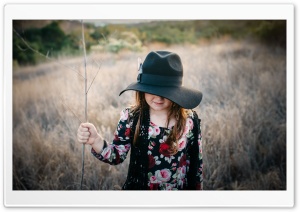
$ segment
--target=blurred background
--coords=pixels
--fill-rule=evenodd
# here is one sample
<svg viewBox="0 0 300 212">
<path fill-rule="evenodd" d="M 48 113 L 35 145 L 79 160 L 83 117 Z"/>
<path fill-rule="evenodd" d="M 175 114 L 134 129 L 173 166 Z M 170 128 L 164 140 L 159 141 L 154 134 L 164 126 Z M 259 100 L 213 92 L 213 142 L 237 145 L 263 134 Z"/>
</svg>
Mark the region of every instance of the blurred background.
<svg viewBox="0 0 300 212">
<path fill-rule="evenodd" d="M 108 141 L 112 141 L 121 110 L 134 102 L 134 93 L 128 92 L 119 97 L 119 92 L 132 82 L 136 81 L 138 58 L 144 59 L 148 52 L 154 50 L 166 50 L 178 53 L 182 59 L 184 70 L 184 86 L 196 88 L 203 92 L 203 100 L 196 109 L 202 121 L 201 127 L 203 140 L 204 190 L 286 190 L 286 20 L 280 20 L 104 20 L 83 20 L 84 41 L 87 53 L 86 64 L 88 87 L 88 121 L 94 123 Z M 13 177 L 13 190 L 80 190 L 82 162 L 82 147 L 76 140 L 77 129 L 80 123 L 85 121 L 84 110 L 84 61 L 82 27 L 81 22 L 76 20 L 14 20 L 13 25 Z M 119 190 L 126 180 L 129 158 L 118 166 L 110 166 L 99 161 L 90 154 L 90 147 L 85 147 L 85 166 L 83 190 Z"/>
</svg>

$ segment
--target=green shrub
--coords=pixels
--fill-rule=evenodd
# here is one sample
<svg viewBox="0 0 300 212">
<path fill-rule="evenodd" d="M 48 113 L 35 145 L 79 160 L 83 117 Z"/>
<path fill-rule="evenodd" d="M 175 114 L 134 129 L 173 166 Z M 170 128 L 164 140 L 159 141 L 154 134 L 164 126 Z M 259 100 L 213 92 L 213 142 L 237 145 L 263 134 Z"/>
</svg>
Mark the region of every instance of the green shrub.
<svg viewBox="0 0 300 212">
<path fill-rule="evenodd" d="M 286 21 L 284 20 L 268 20 L 266 21 L 261 21 L 256 27 L 252 29 L 253 34 L 258 37 L 261 41 L 268 44 L 272 44 L 277 43 L 277 44 L 285 47 L 286 45 Z"/>
<path fill-rule="evenodd" d="M 60 51 L 64 49 L 69 49 L 69 53 L 73 50 L 78 50 L 79 46 L 77 40 L 78 40 L 73 34 L 67 35 L 62 31 L 57 21 L 54 21 L 49 24 L 41 28 L 30 28 L 18 33 L 19 33 L 25 41 L 29 44 L 31 48 L 39 52 L 44 55 L 48 55 L 52 57 L 57 56 Z M 13 59 L 18 62 L 18 64 L 22 65 L 31 64 L 35 64 L 39 61 L 44 61 L 45 59 L 33 51 L 28 48 L 18 35 L 14 31 L 13 36 Z"/>
</svg>

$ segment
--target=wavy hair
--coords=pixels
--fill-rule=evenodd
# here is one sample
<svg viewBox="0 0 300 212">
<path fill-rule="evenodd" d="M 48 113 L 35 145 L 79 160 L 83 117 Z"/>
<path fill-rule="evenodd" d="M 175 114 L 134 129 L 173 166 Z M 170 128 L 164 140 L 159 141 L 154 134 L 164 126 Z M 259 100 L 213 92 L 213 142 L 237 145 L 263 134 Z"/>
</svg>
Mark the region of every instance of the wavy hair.
<svg viewBox="0 0 300 212">
<path fill-rule="evenodd" d="M 170 120 L 172 116 L 174 116 L 176 120 L 176 122 L 168 137 L 165 142 L 169 147 L 169 154 L 172 155 L 176 154 L 178 151 L 178 141 L 182 136 L 185 129 L 186 123 L 187 114 L 187 110 L 183 108 L 177 104 L 173 102 L 172 101 L 172 105 L 169 111 L 167 121 L 167 127 L 169 124 Z M 133 145 L 137 146 L 136 145 L 138 141 L 140 133 L 140 129 L 143 118 L 143 111 L 148 110 L 149 110 L 149 106 L 146 101 L 145 97 L 145 93 L 138 91 L 136 93 L 136 104 L 132 107 L 132 111 L 138 119 L 135 132 L 133 139 Z"/>
</svg>

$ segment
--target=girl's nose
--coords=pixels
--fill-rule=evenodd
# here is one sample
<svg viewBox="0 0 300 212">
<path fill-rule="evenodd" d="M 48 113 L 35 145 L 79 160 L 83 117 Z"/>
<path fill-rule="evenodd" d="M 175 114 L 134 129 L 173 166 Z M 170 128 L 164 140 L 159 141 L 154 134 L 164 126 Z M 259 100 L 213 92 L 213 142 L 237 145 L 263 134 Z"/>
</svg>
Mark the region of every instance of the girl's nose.
<svg viewBox="0 0 300 212">
<path fill-rule="evenodd" d="M 165 98 L 160 96 L 155 95 L 155 98 L 159 98 L 157 99 L 162 100 Z"/>
</svg>

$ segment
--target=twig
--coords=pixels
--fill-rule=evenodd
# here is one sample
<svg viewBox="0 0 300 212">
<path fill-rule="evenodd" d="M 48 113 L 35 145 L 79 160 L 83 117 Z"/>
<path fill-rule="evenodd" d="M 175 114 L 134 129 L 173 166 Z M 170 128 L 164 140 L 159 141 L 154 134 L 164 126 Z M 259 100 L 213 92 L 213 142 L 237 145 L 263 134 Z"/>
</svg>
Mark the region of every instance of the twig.
<svg viewBox="0 0 300 212">
<path fill-rule="evenodd" d="M 82 40 L 84 55 L 84 70 L 85 76 L 84 74 L 85 88 L 85 121 L 88 122 L 87 111 L 87 79 L 86 62 L 86 50 L 85 45 L 84 30 L 84 26 L 83 21 L 81 21 L 82 25 Z M 85 144 L 83 144 L 82 147 L 82 172 L 80 188 L 82 190 L 83 179 L 84 173 L 84 162 L 85 148 Z"/>
<path fill-rule="evenodd" d="M 98 68 L 98 70 L 91 83 L 89 87 L 87 89 L 87 69 L 86 71 L 87 63 L 86 48 L 85 44 L 84 31 L 84 26 L 83 21 L 81 21 L 82 25 L 82 40 L 84 55 L 84 76 L 78 71 L 74 68 L 70 66 L 64 64 L 50 57 L 49 56 L 50 51 L 48 51 L 46 55 L 45 55 L 41 53 L 37 50 L 31 47 L 27 41 L 14 29 L 13 29 L 16 34 L 23 42 L 26 46 L 28 48 L 21 48 L 19 45 L 18 48 L 22 51 L 26 51 L 29 49 L 35 53 L 46 58 L 55 62 L 73 71 L 84 79 L 85 85 L 85 122 L 88 122 L 87 109 L 87 94 L 100 70 L 101 66 L 101 64 L 97 63 L 94 59 L 93 61 L 97 64 Z M 82 172 L 80 186 L 81 191 L 83 186 L 84 167 L 85 147 L 84 143 L 82 146 Z M 82 122 L 78 116 L 74 113 L 70 107 L 68 107 L 62 100 L 62 104 L 68 108 L 78 120 L 82 123 Z"/>
<path fill-rule="evenodd" d="M 62 104 L 69 109 L 69 111 L 73 113 L 73 115 L 81 122 L 79 123 L 83 123 L 78 116 L 74 113 L 70 107 L 67 106 L 69 105 L 66 105 L 62 100 Z"/>
<path fill-rule="evenodd" d="M 100 65 L 97 72 L 92 81 L 88 89 L 87 90 L 87 94 L 94 81 L 100 70 L 101 66 L 101 63 Z"/>
</svg>

